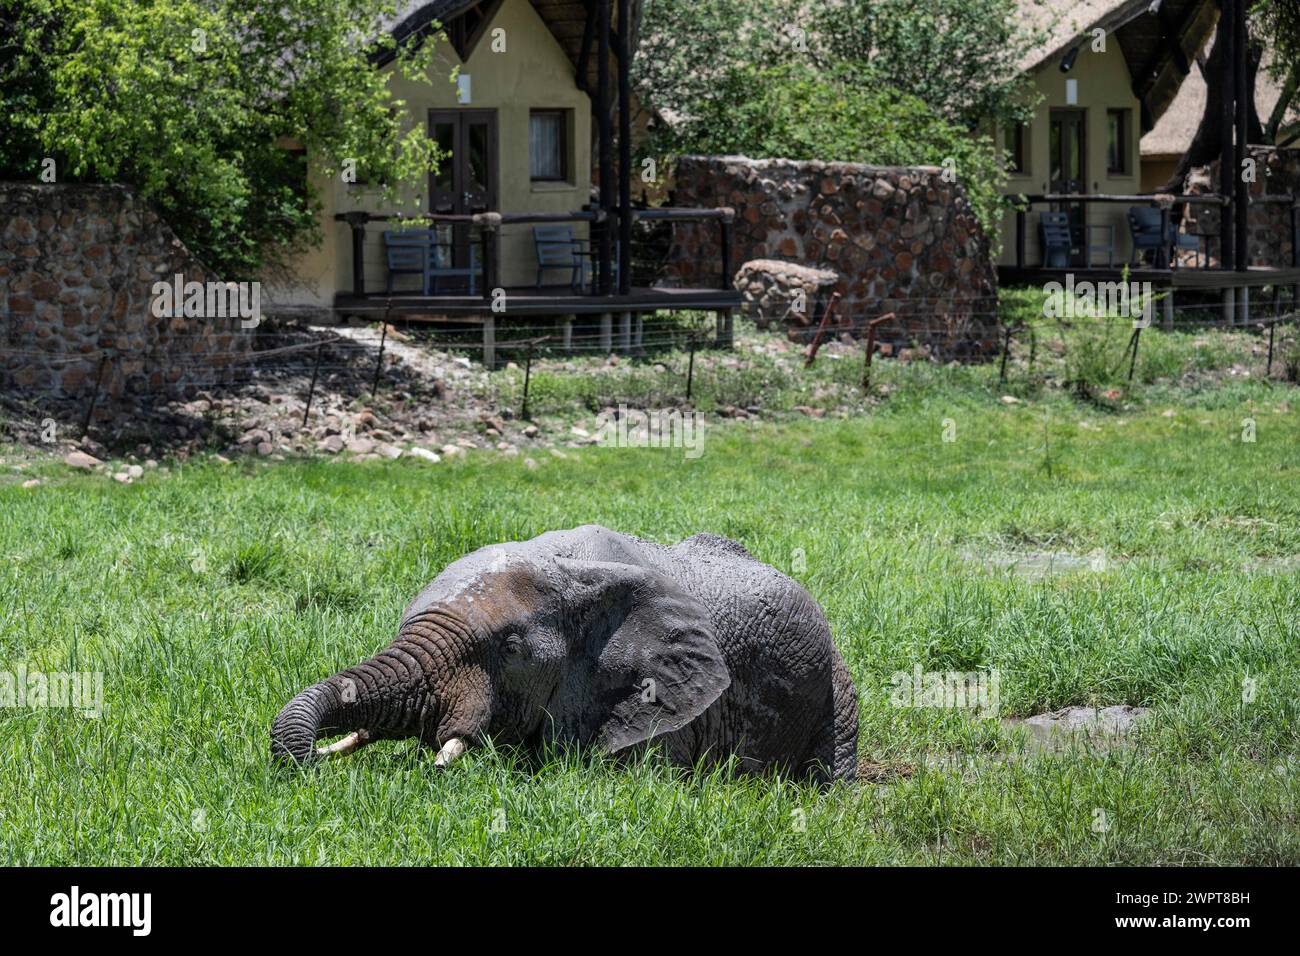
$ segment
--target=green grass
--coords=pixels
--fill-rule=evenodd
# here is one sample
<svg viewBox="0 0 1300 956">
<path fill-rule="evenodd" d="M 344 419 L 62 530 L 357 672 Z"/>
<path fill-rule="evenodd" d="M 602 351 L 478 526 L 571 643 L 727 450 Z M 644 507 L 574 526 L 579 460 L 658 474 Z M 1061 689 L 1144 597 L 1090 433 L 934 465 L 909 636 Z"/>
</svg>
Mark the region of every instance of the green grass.
<svg viewBox="0 0 1300 956">
<path fill-rule="evenodd" d="M 886 863 L 1300 863 L 1297 750 L 1300 727 L 1300 588 L 1287 556 L 1300 555 L 1300 427 L 1292 389 L 1253 380 L 1179 389 L 1156 377 L 1101 408 L 1021 375 L 1022 405 L 1000 403 L 995 370 L 881 363 L 881 379 L 898 385 L 879 406 L 844 420 L 731 425 L 708 432 L 703 457 L 687 462 L 679 450 L 581 449 L 562 460 L 534 452 L 538 468 L 493 453 L 440 464 L 312 462 L 189 464 L 130 486 L 43 465 L 44 486 L 24 491 L 11 474 L 0 489 L 0 669 L 102 670 L 106 710 L 99 720 L 56 710 L 0 710 L 0 864 L 523 863 Z M 477 750 L 444 773 L 413 742 L 383 743 L 308 773 L 285 773 L 268 765 L 268 725 L 288 696 L 387 643 L 406 601 L 447 563 L 473 547 L 593 521 L 667 543 L 706 529 L 741 540 L 761 559 L 796 574 L 823 606 L 860 691 L 863 757 L 911 774 L 823 791 L 774 778 L 675 772 L 652 760 L 617 768 L 590 754 L 560 753 L 538 768 L 517 754 Z M 919 662 L 925 670 L 1000 669 L 1003 717 L 1070 705 L 1127 703 L 1154 708 L 1132 747 L 1005 759 L 1019 744 L 1000 724 L 961 712 L 894 708 L 888 700 L 889 675 Z M 1085 555 L 1102 550 L 1108 569 L 1027 581 L 977 559 L 992 552 L 1065 551 Z M 1205 349 L 1187 338 L 1150 333 L 1150 355 L 1180 349 L 1176 371 Z M 1257 420 L 1257 442 L 1240 441 L 1245 417 Z M 1098 808 L 1110 829 L 1093 832 Z M 947 418 L 957 441 L 941 441 Z"/>
</svg>

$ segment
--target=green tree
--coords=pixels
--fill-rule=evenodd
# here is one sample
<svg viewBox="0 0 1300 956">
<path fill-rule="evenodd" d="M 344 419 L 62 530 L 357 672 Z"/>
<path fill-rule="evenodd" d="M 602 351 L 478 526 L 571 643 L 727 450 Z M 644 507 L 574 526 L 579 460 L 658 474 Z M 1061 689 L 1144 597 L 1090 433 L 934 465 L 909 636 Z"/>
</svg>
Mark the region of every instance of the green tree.
<svg viewBox="0 0 1300 956">
<path fill-rule="evenodd" d="M 817 31 L 826 38 L 822 62 L 847 63 L 875 82 L 883 82 L 928 104 L 931 109 L 954 121 L 974 125 L 988 120 L 1025 122 L 1031 119 L 1035 104 L 1021 68 L 1029 53 L 1045 39 L 1043 32 L 1024 25 L 1017 0 L 845 0 L 817 15 Z"/>
<path fill-rule="evenodd" d="M 988 136 L 976 134 L 940 115 L 919 99 L 883 85 L 861 84 L 857 72 L 845 69 L 817 72 L 787 62 L 771 67 L 741 69 L 728 78 L 744 96 L 719 95 L 702 103 L 690 139 L 680 143 L 688 152 L 713 153 L 743 152 L 755 156 L 807 160 L 814 159 L 884 165 L 948 165 L 963 185 L 979 218 L 994 239 L 1003 207 L 1001 188 L 1007 178 L 999 153 Z"/>
<path fill-rule="evenodd" d="M 972 0 L 972 22 L 955 25 L 947 38 L 925 38 L 925 30 L 940 30 L 961 4 L 951 0 L 849 0 L 841 6 L 806 14 L 804 5 L 786 0 L 647 0 L 641 24 L 641 45 L 634 66 L 642 100 L 657 109 L 648 148 L 657 155 L 695 152 L 872 163 L 942 165 L 950 159 L 993 243 L 997 241 L 1006 173 L 1002 150 L 974 120 L 1005 117 L 1023 118 L 1032 105 L 1022 92 L 1023 78 L 1010 68 L 1027 43 L 1012 25 L 1011 0 Z M 907 25 L 908 12 L 920 7 L 931 11 L 914 26 Z M 952 82 L 932 76 L 948 69 L 955 63 Z"/>
<path fill-rule="evenodd" d="M 329 177 L 354 164 L 360 177 L 381 186 L 394 204 L 400 183 L 417 181 L 436 164 L 437 152 L 421 124 L 408 125 L 403 102 L 391 95 L 385 72 L 374 67 L 374 54 L 386 49 L 396 54 L 395 68 L 410 79 L 431 83 L 432 43 L 405 45 L 397 51 L 383 28 L 395 12 L 391 0 L 25 0 L 7 4 L 0 16 L 0 42 L 9 53 L 0 69 L 0 175 L 36 180 L 47 158 L 54 159 L 59 181 L 115 181 L 129 183 L 166 218 L 189 247 L 227 279 L 269 272 L 319 237 L 319 201 L 306 177 L 306 157 Z"/>
</svg>

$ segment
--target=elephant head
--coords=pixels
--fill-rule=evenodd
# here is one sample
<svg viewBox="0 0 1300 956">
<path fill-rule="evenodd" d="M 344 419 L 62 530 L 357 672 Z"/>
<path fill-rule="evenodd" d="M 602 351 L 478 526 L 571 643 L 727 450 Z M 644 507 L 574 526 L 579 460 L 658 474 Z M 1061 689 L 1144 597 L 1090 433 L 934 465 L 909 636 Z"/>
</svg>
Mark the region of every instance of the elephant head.
<svg viewBox="0 0 1300 956">
<path fill-rule="evenodd" d="M 536 746 L 546 739 L 598 745 L 612 754 L 681 728 L 704 712 L 731 682 L 707 610 L 667 575 L 607 548 L 556 549 L 546 544 L 577 532 L 547 534 L 529 543 L 486 547 L 450 565 L 407 607 L 395 639 L 375 656 L 303 690 L 282 709 L 271 727 L 272 755 L 277 758 L 303 764 L 321 755 L 342 753 L 378 739 L 416 736 L 437 751 L 440 766 L 483 739 Z M 317 748 L 318 739 L 351 734 L 334 746 Z"/>
</svg>

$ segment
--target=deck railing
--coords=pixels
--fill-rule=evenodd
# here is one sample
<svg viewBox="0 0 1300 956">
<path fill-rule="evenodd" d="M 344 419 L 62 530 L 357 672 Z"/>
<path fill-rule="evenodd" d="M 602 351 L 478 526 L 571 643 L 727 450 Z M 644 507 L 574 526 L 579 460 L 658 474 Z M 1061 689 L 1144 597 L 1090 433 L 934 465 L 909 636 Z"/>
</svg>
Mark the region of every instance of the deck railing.
<svg viewBox="0 0 1300 956">
<path fill-rule="evenodd" d="M 613 230 L 617 236 L 618 210 L 582 210 L 565 212 L 487 212 L 467 215 L 430 213 L 416 216 L 358 211 L 336 213 L 334 219 L 348 224 L 351 230 L 353 295 L 366 296 L 365 257 L 366 227 L 369 223 L 427 223 L 465 226 L 477 231 L 476 242 L 480 244 L 483 273 L 483 298 L 490 301 L 501 273 L 500 250 L 500 232 L 505 226 L 574 223 L 586 223 L 595 230 Z M 732 252 L 732 231 L 735 214 L 731 208 L 658 207 L 633 209 L 631 221 L 717 222 L 719 229 L 720 270 L 717 288 L 730 291 L 733 283 Z M 631 265 L 629 248 L 618 274 L 618 289 L 602 288 L 602 279 L 609 271 L 600 268 L 598 252 L 602 245 L 593 235 L 591 245 L 593 256 L 591 296 L 630 295 Z M 618 246 L 615 242 L 614 255 L 618 257 Z"/>
<path fill-rule="evenodd" d="M 1015 194 L 1005 197 L 1008 205 L 1016 212 L 1016 269 L 1026 268 L 1027 214 L 1032 206 L 1038 204 L 1117 204 L 1157 206 L 1161 212 L 1162 235 L 1168 234 L 1171 209 L 1179 205 L 1206 205 L 1228 207 L 1234 205 L 1231 197 L 1215 193 L 1195 194 L 1103 194 L 1046 193 L 1042 194 Z M 1292 194 L 1260 194 L 1250 196 L 1250 205 L 1280 204 L 1290 206 L 1292 244 L 1292 267 L 1300 267 L 1300 198 Z M 1167 248 L 1162 246 L 1156 253 L 1155 269 L 1168 269 Z"/>
</svg>

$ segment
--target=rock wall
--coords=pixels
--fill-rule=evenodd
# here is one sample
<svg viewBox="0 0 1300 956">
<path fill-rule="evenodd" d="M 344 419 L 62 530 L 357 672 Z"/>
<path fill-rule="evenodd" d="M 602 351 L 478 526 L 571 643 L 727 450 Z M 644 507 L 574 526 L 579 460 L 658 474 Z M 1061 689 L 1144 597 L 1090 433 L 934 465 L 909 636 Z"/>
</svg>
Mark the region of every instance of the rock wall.
<svg viewBox="0 0 1300 956">
<path fill-rule="evenodd" d="M 879 336 L 898 345 L 927 344 L 944 357 L 983 356 L 998 348 L 996 275 L 987 240 L 960 184 L 945 182 L 939 167 L 882 167 L 857 164 L 690 156 L 678 160 L 674 204 L 687 207 L 733 207 L 736 211 L 732 258 L 734 267 L 755 259 L 782 259 L 837 272 L 843 304 L 838 313 L 840 330 L 862 332 L 867 321 L 893 311 L 899 319 L 882 327 Z M 684 285 L 710 285 L 720 255 L 717 223 L 679 228 L 669 262 L 669 276 Z"/>
<path fill-rule="evenodd" d="M 151 308 L 153 283 L 181 274 L 186 282 L 216 280 L 148 206 L 123 186 L 0 183 L 0 388 L 75 397 L 90 390 L 104 365 L 101 394 L 108 399 L 129 394 L 183 394 L 194 386 L 224 382 L 235 374 L 231 361 L 251 348 L 253 330 L 243 328 L 239 318 L 156 318 Z"/>
<path fill-rule="evenodd" d="M 1287 203 L 1252 203 L 1249 210 L 1248 231 L 1249 264 L 1253 266 L 1291 267 L 1295 239 L 1292 228 L 1291 209 Z M 1251 195 L 1300 195 L 1300 149 L 1282 149 L 1266 146 L 1251 146 L 1248 153 L 1255 161 L 1255 182 L 1250 185 Z M 1182 232 L 1201 236 L 1201 250 L 1208 251 L 1213 266 L 1219 266 L 1221 214 L 1219 206 L 1192 205 L 1186 211 L 1180 225 Z M 1192 170 L 1185 181 L 1184 192 L 1198 194 L 1213 192 L 1219 181 L 1219 163 L 1216 159 L 1210 166 Z"/>
</svg>

